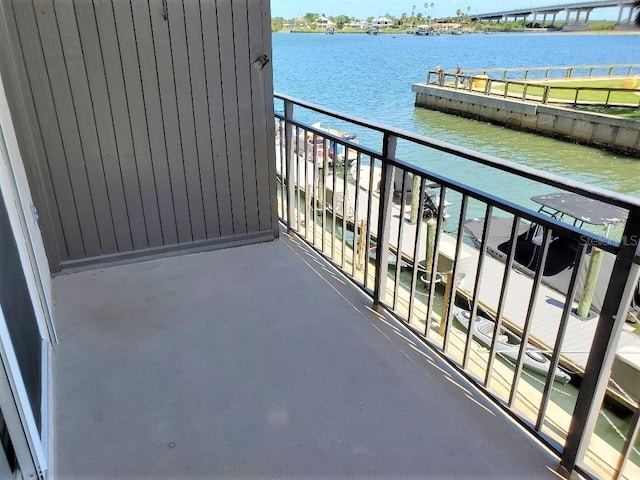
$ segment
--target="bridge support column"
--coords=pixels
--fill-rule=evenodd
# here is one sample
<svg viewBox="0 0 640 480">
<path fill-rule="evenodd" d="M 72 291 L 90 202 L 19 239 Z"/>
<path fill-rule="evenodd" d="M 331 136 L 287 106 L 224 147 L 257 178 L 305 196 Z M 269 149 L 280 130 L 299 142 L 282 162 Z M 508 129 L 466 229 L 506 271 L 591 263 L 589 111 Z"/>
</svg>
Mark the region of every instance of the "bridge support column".
<svg viewBox="0 0 640 480">
<path fill-rule="evenodd" d="M 552 19 L 551 25 L 553 26 L 555 23 L 556 18 L 557 14 L 555 13 L 554 12 Z"/>
<path fill-rule="evenodd" d="M 568 24 L 570 20 L 571 14 L 571 10 L 567 9 L 567 13 L 566 17 L 565 24 Z"/>
<path fill-rule="evenodd" d="M 629 12 L 626 24 L 629 25 L 633 22 L 632 21 L 634 8 L 630 7 L 629 8 Z"/>
<path fill-rule="evenodd" d="M 590 9 L 586 11 L 586 14 L 585 23 L 588 24 L 591 11 L 591 9 Z"/>
<path fill-rule="evenodd" d="M 537 19 L 537 12 L 533 12 L 533 19 L 531 25 L 532 23 L 532 28 L 535 28 L 536 21 Z"/>
<path fill-rule="evenodd" d="M 624 10 L 624 6 L 623 5 L 619 5 L 618 16 L 616 23 L 616 24 L 620 24 L 621 22 L 622 15 Z"/>
</svg>

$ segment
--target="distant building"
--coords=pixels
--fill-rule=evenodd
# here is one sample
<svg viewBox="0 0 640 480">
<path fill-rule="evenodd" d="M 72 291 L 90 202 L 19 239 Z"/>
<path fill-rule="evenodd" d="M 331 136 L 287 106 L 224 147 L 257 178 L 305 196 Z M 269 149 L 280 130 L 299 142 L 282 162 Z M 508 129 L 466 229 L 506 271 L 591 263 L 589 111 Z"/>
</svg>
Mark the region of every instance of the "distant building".
<svg viewBox="0 0 640 480">
<path fill-rule="evenodd" d="M 388 17 L 382 16 L 375 19 L 372 23 L 372 24 L 380 28 L 390 27 L 393 26 L 393 20 L 389 19 Z"/>
<path fill-rule="evenodd" d="M 321 28 L 331 27 L 335 26 L 335 23 L 323 16 L 321 16 L 316 19 L 315 23 L 317 27 L 323 27 Z"/>
<path fill-rule="evenodd" d="M 353 21 L 346 25 L 350 28 L 366 29 L 368 26 L 368 22 L 365 20 L 353 20 Z"/>
<path fill-rule="evenodd" d="M 447 33 L 452 32 L 458 30 L 460 30 L 462 26 L 460 23 L 448 23 L 442 22 L 444 23 L 438 23 L 437 26 L 441 31 Z"/>
</svg>

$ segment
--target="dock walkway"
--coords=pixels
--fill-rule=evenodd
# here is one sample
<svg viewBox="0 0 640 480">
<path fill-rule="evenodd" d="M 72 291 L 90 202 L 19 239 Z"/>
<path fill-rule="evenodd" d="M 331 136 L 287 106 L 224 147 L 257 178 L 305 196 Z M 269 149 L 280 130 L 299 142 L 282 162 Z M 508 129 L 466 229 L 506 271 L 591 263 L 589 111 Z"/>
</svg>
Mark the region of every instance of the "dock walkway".
<svg viewBox="0 0 640 480">
<path fill-rule="evenodd" d="M 565 295 L 541 283 L 530 330 L 531 342 L 542 348 L 551 351 L 555 343 L 565 300 Z M 584 320 L 572 315 L 569 320 L 561 349 L 563 365 L 577 372 L 584 371 L 599 318 Z M 391 222 L 390 247 L 394 250 L 398 248 L 403 258 L 424 260 L 426 247 L 426 220 L 421 228 L 421 237 L 418 241 L 418 252 L 414 256 L 414 246 L 416 226 L 409 223 L 408 208 L 402 213 L 399 205 L 394 204 Z M 510 276 L 503 317 L 506 324 L 517 330 L 523 328 L 526 319 L 533 282 L 532 278 L 514 269 Z M 483 273 L 480 284 L 479 301 L 482 308 L 490 312 L 497 311 L 505 266 L 503 262 L 488 255 L 484 259 Z M 457 286 L 459 295 L 472 298 L 480 251 L 466 243 L 462 245 L 459 271 L 465 275 Z M 367 205 L 368 191 L 362 184 L 369 181 L 369 175 L 361 172 L 361 183 L 357 209 L 355 204 L 356 185 L 348 181 L 347 188 L 348 220 L 356 223 L 367 218 Z M 449 233 L 441 232 L 439 247 L 439 262 L 450 256 L 449 252 L 455 252 L 456 237 Z M 304 161 L 301 157 L 298 176 L 293 171 L 296 184 L 297 178 L 306 179 L 311 187 L 313 163 Z M 623 330 L 618 348 L 630 346 L 640 347 L 640 338 Z M 340 200 L 344 186 L 343 178 L 335 178 L 336 202 Z M 380 199 L 377 192 L 371 194 L 371 212 L 378 212 Z M 373 214 L 370 220 L 370 228 L 372 233 L 377 231 L 377 214 Z M 333 178 L 329 174 L 326 178 L 327 192 L 332 192 Z M 398 243 L 399 221 L 403 221 L 402 237 Z"/>
</svg>

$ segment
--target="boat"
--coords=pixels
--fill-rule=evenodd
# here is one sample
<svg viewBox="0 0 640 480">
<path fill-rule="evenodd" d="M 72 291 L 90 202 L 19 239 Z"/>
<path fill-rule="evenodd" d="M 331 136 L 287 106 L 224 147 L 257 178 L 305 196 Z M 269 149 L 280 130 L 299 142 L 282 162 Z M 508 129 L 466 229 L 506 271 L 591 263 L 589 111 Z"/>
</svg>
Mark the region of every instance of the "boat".
<svg viewBox="0 0 640 480">
<path fill-rule="evenodd" d="M 518 357 L 522 343 L 521 338 L 504 328 L 501 328 L 496 340 L 496 346 L 495 351 L 512 362 L 517 362 Z M 547 376 L 551 369 L 551 363 L 548 357 L 544 355 L 542 350 L 527 344 L 523 358 L 523 366 L 529 370 L 533 371 L 542 375 Z M 478 314 L 477 313 L 471 326 L 473 338 L 486 347 L 490 347 L 495 333 L 495 322 L 488 318 Z M 460 325 L 468 332 L 471 315 L 471 312 L 458 307 L 454 307 L 454 316 Z M 554 380 L 560 383 L 564 384 L 568 383 L 571 379 L 570 375 L 558 367 L 557 367 L 554 373 Z"/>
<path fill-rule="evenodd" d="M 440 35 L 440 32 L 430 25 L 418 25 L 414 33 L 418 36 L 431 36 Z"/>
<path fill-rule="evenodd" d="M 327 160 L 328 165 L 332 165 L 334 160 L 339 164 L 343 164 L 345 160 L 345 144 L 348 143 L 359 144 L 356 135 L 334 129 L 328 126 L 324 126 L 321 122 L 317 122 L 310 125 L 313 128 L 344 140 L 344 143 L 338 143 L 331 139 L 327 140 L 328 147 Z M 300 157 L 306 155 L 312 158 L 315 152 L 317 164 L 321 166 L 324 162 L 324 157 L 325 137 L 317 133 L 310 131 L 300 132 L 296 146 L 296 151 Z M 357 151 L 350 149 L 347 156 L 347 163 L 357 158 Z"/>
<path fill-rule="evenodd" d="M 624 209 L 573 193 L 555 192 L 530 198 L 539 205 L 538 212 L 581 228 L 587 225 L 604 228 L 606 237 L 610 235 L 611 228 L 626 221 L 627 213 Z M 549 244 L 546 263 L 543 268 L 542 283 L 559 292 L 566 295 L 573 269 L 578 244 L 576 240 L 554 233 Z M 521 220 L 517 227 L 514 262 L 514 268 L 532 277 L 541 252 L 543 229 L 537 224 Z M 492 217 L 487 240 L 487 253 L 504 262 L 509 250 L 511 230 L 513 222 L 512 218 Z M 591 310 L 596 313 L 600 312 L 615 259 L 612 254 L 605 251 L 592 302 Z M 475 218 L 465 222 L 463 227 L 467 235 L 478 248 L 481 244 L 485 218 Z M 577 278 L 577 298 L 580 298 L 586 280 L 589 258 Z M 640 285 L 635 303 L 640 305 Z"/>
<path fill-rule="evenodd" d="M 435 183 L 429 183 L 424 186 L 423 209 L 423 218 L 434 218 L 438 216 L 440 201 L 440 185 Z M 368 191 L 371 177 L 371 165 L 362 164 L 360 168 L 359 186 L 364 190 Z M 405 214 L 409 214 L 411 207 L 411 195 L 412 175 L 408 174 L 405 183 L 405 192 L 406 192 L 404 204 Z M 402 197 L 402 172 L 398 170 L 394 184 L 394 202 L 399 204 Z M 372 184 L 374 193 L 379 193 L 381 184 L 382 172 L 381 167 L 375 165 L 374 168 Z M 447 208 L 453 204 L 445 200 L 444 204 L 443 217 L 444 221 L 451 216 Z M 357 165 L 352 163 L 350 169 L 350 176 L 355 181 L 357 177 Z"/>
</svg>

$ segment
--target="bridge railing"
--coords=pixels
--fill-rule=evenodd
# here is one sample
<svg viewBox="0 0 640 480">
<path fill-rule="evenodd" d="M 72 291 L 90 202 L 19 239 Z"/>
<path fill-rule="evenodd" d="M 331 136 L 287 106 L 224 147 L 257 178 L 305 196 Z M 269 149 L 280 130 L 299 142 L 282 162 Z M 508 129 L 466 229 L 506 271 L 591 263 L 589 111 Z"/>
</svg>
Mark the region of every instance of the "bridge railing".
<svg viewBox="0 0 640 480">
<path fill-rule="evenodd" d="M 427 84 L 434 84 L 441 87 L 466 90 L 471 92 L 488 96 L 507 98 L 552 105 L 575 106 L 627 107 L 634 108 L 640 106 L 640 89 L 636 87 L 636 80 L 628 77 L 629 87 L 608 87 L 572 86 L 556 85 L 532 79 L 529 81 L 496 79 L 484 74 L 473 75 L 468 73 L 462 74 L 434 71 L 428 71 L 427 76 Z"/>
<path fill-rule="evenodd" d="M 595 428 L 607 390 L 612 364 L 621 338 L 629 335 L 622 330 L 640 270 L 640 201 L 443 142 L 331 110 L 284 95 L 276 94 L 276 166 L 277 204 L 281 221 L 369 296 L 375 308 L 387 310 L 458 369 L 530 431 L 561 455 L 561 464 L 568 469 L 591 470 L 595 462 L 599 477 L 633 476 L 640 473 L 640 461 L 635 455 L 640 413 L 636 399 L 622 387 L 622 399 L 637 416 L 625 427 L 615 426 L 622 437 L 615 446 L 602 440 Z M 521 181 L 541 192 L 565 191 L 624 210 L 619 242 L 502 197 L 498 185 Z M 583 335 L 583 322 L 576 319 L 573 310 L 580 283 L 579 274 L 585 270 L 598 249 L 613 260 L 612 270 L 605 272 L 604 303 L 594 322 L 593 340 L 575 351 L 566 344 Z M 402 157 L 416 148 L 418 157 L 430 160 L 440 156 L 461 170 L 490 171 L 491 185 L 473 187 L 432 168 L 419 167 Z M 543 285 L 547 261 L 561 245 L 569 248 L 563 258 L 574 266 L 566 285 L 566 294 L 557 297 Z M 472 319 L 482 314 L 495 323 L 483 342 L 470 321 L 464 329 L 464 309 Z M 572 396 L 558 384 L 558 365 L 582 377 L 579 385 L 571 386 Z M 507 222 L 502 247 L 491 244 L 494 228 L 501 222 Z M 550 366 L 545 374 L 534 374 L 529 370 L 532 355 Z M 552 321 L 550 340 L 539 340 L 535 324 Z M 503 337 L 516 338 L 511 357 L 505 357 Z M 523 241 L 532 257 L 525 261 L 516 251 Z M 467 229 L 473 224 L 479 226 L 473 247 Z M 528 264 L 526 277 L 515 263 Z M 331 128 L 318 124 L 318 120 L 330 122 Z M 340 130 L 358 134 L 356 139 Z M 583 355 L 581 367 L 575 356 Z"/>
</svg>

